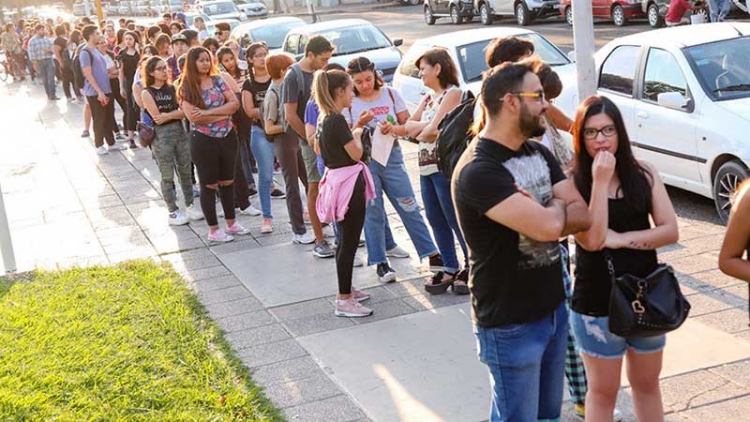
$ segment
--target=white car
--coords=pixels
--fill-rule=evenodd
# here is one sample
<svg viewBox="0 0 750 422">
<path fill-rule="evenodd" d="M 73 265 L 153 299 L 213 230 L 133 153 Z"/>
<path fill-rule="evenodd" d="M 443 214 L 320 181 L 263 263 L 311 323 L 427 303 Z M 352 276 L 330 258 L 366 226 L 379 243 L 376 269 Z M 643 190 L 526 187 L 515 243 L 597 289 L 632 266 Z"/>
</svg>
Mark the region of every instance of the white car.
<svg viewBox="0 0 750 422">
<path fill-rule="evenodd" d="M 249 18 L 256 18 L 263 17 L 267 16 L 269 12 L 267 8 L 263 3 L 255 1 L 243 0 L 234 0 L 235 3 L 240 11 L 244 13 Z"/>
<path fill-rule="evenodd" d="M 265 41 L 272 53 L 276 53 L 280 52 L 285 38 L 289 31 L 295 28 L 303 26 L 307 23 L 301 19 L 296 17 L 276 17 L 273 18 L 258 20 L 242 24 L 232 31 L 231 38 L 237 40 L 242 47 L 246 48 L 252 43 L 258 41 Z"/>
<path fill-rule="evenodd" d="M 737 185 L 748 176 L 750 161 L 750 142 L 743 138 L 750 130 L 750 24 L 733 22 L 676 27 L 649 31 L 616 39 L 606 45 L 595 54 L 599 95 L 605 95 L 616 103 L 622 113 L 635 155 L 655 165 L 665 183 L 714 199 L 720 219 L 727 221 Z M 570 85 L 565 87 L 557 103 L 562 110 L 572 113 L 579 103 L 576 86 Z"/>
<path fill-rule="evenodd" d="M 465 90 L 470 90 L 475 96 L 480 92 L 482 81 L 482 73 L 488 68 L 485 61 L 485 49 L 489 42 L 497 38 L 509 36 L 515 36 L 527 39 L 533 42 L 535 46 L 535 52 L 546 62 L 550 64 L 559 75 L 564 85 L 575 78 L 575 69 L 565 54 L 557 47 L 541 35 L 533 31 L 516 27 L 493 27 L 451 32 L 415 41 L 404 57 L 397 69 L 393 80 L 393 85 L 402 95 L 409 109 L 413 112 L 416 108 L 427 90 L 418 75 L 419 71 L 415 64 L 416 60 L 427 50 L 434 47 L 439 47 L 447 49 L 458 67 L 460 87 Z"/>
<path fill-rule="evenodd" d="M 220 0 L 216 1 L 207 1 L 197 4 L 197 11 L 208 16 L 213 20 L 217 20 L 218 21 L 232 19 L 239 21 L 243 21 L 247 20 L 247 16 L 237 8 L 233 1 L 229 0 Z"/>
</svg>

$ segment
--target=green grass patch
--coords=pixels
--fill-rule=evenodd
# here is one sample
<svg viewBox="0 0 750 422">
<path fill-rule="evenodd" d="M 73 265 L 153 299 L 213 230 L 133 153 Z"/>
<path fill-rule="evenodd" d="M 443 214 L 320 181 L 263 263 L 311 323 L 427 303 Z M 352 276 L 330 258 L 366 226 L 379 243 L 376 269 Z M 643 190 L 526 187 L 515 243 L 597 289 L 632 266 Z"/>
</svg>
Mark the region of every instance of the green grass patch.
<svg viewBox="0 0 750 422">
<path fill-rule="evenodd" d="M 193 294 L 171 268 L 143 260 L 124 263 L 114 267 L 97 267 L 51 272 L 35 272 L 25 281 L 0 280 L 0 421 L 263 421 L 282 420 L 251 380 Z"/>
</svg>

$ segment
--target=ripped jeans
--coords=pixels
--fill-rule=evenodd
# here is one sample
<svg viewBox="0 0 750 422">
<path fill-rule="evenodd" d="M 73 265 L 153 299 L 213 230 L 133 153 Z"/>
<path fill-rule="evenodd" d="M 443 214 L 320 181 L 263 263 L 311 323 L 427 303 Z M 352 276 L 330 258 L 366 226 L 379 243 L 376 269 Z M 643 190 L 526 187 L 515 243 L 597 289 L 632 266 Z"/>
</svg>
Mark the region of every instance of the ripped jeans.
<svg viewBox="0 0 750 422">
<path fill-rule="evenodd" d="M 368 265 L 375 265 L 387 262 L 386 251 L 397 246 L 390 231 L 385 210 L 383 196 L 387 196 L 391 203 L 398 213 L 411 239 L 418 254 L 421 259 L 434 254 L 438 251 L 433 241 L 422 214 L 404 164 L 403 153 L 400 147 L 394 145 L 386 167 L 373 160 L 368 165 L 373 178 L 376 198 L 368 203 L 364 228 L 368 257 Z"/>
</svg>

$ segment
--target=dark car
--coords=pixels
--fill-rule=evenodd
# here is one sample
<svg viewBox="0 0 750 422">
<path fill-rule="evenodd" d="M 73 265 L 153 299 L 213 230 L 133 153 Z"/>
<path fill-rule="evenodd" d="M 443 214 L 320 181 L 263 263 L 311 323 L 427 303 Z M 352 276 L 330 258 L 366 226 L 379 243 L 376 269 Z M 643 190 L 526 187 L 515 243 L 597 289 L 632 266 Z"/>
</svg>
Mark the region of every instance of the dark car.
<svg viewBox="0 0 750 422">
<path fill-rule="evenodd" d="M 451 23 L 457 25 L 466 22 L 471 22 L 475 14 L 474 9 L 473 0 L 424 0 L 424 20 L 427 25 L 433 25 L 437 18 L 446 17 L 450 17 Z"/>
<path fill-rule="evenodd" d="M 642 8 L 641 0 L 592 0 L 592 12 L 594 18 L 603 19 L 611 19 L 617 27 L 626 25 L 630 19 L 646 18 L 646 14 Z M 569 25 L 573 25 L 572 8 L 572 0 L 561 0 L 560 12 L 566 19 Z"/>
</svg>

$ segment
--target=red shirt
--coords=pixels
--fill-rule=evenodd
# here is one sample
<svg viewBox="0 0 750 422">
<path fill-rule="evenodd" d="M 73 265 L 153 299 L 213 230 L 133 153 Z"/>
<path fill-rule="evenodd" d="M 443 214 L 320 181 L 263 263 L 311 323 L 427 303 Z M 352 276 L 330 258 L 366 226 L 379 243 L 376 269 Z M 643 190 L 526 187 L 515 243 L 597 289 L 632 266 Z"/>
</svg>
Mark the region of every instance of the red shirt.
<svg viewBox="0 0 750 422">
<path fill-rule="evenodd" d="M 676 23 L 680 22 L 687 11 L 691 9 L 691 4 L 686 0 L 671 0 L 668 11 L 665 17 L 665 21 L 672 23 Z"/>
</svg>

